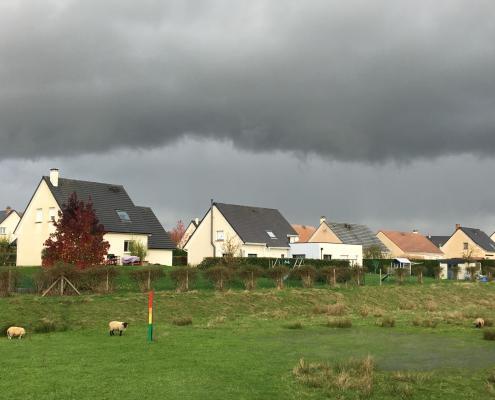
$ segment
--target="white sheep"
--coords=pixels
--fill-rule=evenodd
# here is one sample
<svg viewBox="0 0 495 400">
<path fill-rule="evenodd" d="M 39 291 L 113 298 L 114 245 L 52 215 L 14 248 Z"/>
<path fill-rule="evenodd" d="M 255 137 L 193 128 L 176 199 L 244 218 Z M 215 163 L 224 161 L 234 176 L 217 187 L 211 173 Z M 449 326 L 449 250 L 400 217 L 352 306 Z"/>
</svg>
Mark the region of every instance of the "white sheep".
<svg viewBox="0 0 495 400">
<path fill-rule="evenodd" d="M 485 322 L 483 318 L 476 318 L 476 320 L 474 322 L 475 327 L 478 328 L 483 328 L 485 324 Z"/>
<path fill-rule="evenodd" d="M 25 328 L 21 327 L 12 326 L 7 329 L 7 336 L 9 340 L 13 338 L 14 337 L 18 337 L 20 340 L 26 333 Z"/>
<path fill-rule="evenodd" d="M 119 335 L 122 336 L 123 331 L 125 331 L 128 326 L 128 323 L 126 322 L 116 321 L 112 321 L 110 322 L 109 323 L 109 330 L 110 336 L 114 336 L 116 332 L 119 332 Z"/>
</svg>

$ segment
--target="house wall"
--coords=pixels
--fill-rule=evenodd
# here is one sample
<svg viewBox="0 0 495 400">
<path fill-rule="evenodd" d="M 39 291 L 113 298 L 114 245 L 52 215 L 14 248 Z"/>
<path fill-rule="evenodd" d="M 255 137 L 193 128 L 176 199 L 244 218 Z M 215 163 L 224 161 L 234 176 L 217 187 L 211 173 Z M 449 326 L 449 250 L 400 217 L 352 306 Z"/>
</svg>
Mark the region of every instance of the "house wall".
<svg viewBox="0 0 495 400">
<path fill-rule="evenodd" d="M 405 252 L 399 247 L 382 232 L 378 232 L 376 236 L 387 248 L 389 253 L 388 254 L 390 258 L 395 258 L 400 257 L 416 259 L 432 260 L 436 260 L 446 258 L 443 254 L 438 253 L 416 252 Z"/>
<path fill-rule="evenodd" d="M 320 243 L 324 242 L 329 243 L 342 243 L 342 242 L 335 234 L 326 223 L 322 223 L 308 240 L 308 242 L 315 242 Z"/>
<path fill-rule="evenodd" d="M 194 233 L 184 247 L 188 254 L 188 264 L 193 265 L 197 265 L 202 262 L 205 257 L 221 257 L 225 252 L 224 245 L 230 239 L 239 249 L 237 256 L 246 257 L 250 254 L 256 254 L 257 257 L 269 257 L 278 258 L 282 256 L 289 257 L 289 247 L 285 248 L 270 248 L 263 244 L 244 244 L 237 234 L 217 208 L 214 206 L 207 214 L 196 229 Z M 213 240 L 215 252 L 211 244 L 211 213 L 213 213 Z M 224 241 L 217 240 L 217 231 L 224 231 Z"/>
<path fill-rule="evenodd" d="M 457 265 L 461 268 L 460 269 L 458 273 L 458 280 L 466 280 L 469 275 L 467 269 L 468 266 L 476 266 L 476 263 L 462 263 Z M 446 263 L 440 263 L 441 271 L 440 278 L 443 279 L 448 279 L 448 264 Z"/>
<path fill-rule="evenodd" d="M 180 249 L 182 249 L 196 229 L 196 225 L 195 225 L 191 222 L 188 226 L 184 233 L 184 234 L 179 243 L 177 247 Z"/>
<path fill-rule="evenodd" d="M 38 187 L 21 220 L 15 232 L 17 239 L 17 266 L 36 266 L 41 265 L 41 254 L 44 242 L 48 239 L 49 235 L 55 231 L 53 224 L 49 219 L 49 207 L 55 207 L 57 214 L 60 209 L 46 182 L 42 180 Z M 43 218 L 42 222 L 36 222 L 36 211 L 39 207 L 43 210 Z"/>
<path fill-rule="evenodd" d="M 127 255 L 131 254 L 128 252 L 124 252 L 124 241 L 139 241 L 147 247 L 148 243 L 148 235 L 144 234 L 118 233 L 108 233 L 104 235 L 104 240 L 108 241 L 110 245 L 108 252 L 108 254 L 113 254 L 121 258 Z"/>
<path fill-rule="evenodd" d="M 290 245 L 291 249 L 290 256 L 292 256 L 304 254 L 307 259 L 322 259 L 322 255 L 331 255 L 334 260 L 354 260 L 359 265 L 363 265 L 363 253 L 361 245 L 352 245 L 328 243 L 293 243 Z"/>
<path fill-rule="evenodd" d="M 486 258 L 491 259 L 495 259 L 495 253 L 493 252 L 488 253 L 484 249 L 480 248 L 477 244 L 468 237 L 463 231 L 459 229 L 455 232 L 447 242 L 442 246 L 442 250 L 444 253 L 446 258 L 465 258 L 466 252 L 464 249 L 464 243 L 467 242 L 469 247 L 469 251 L 472 250 L 471 258 L 475 258 L 482 259 Z"/>
<path fill-rule="evenodd" d="M 6 239 L 10 241 L 8 242 L 13 242 L 16 238 L 14 231 L 20 219 L 19 215 L 14 211 L 9 214 L 9 215 L 0 225 L 1 228 L 5 228 L 5 233 L 3 234 L 0 233 L 0 239 Z"/>
<path fill-rule="evenodd" d="M 149 249 L 148 252 L 146 259 L 150 264 L 158 264 L 163 265 L 172 266 L 173 258 L 173 251 L 171 250 L 153 249 Z"/>
</svg>

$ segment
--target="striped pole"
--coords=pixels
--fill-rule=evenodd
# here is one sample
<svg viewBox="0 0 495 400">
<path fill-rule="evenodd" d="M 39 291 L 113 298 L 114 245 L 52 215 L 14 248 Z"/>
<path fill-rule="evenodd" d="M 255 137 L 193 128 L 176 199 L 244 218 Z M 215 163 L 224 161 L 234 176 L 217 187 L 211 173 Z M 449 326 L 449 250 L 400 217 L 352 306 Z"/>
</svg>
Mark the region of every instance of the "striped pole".
<svg viewBox="0 0 495 400">
<path fill-rule="evenodd" d="M 152 289 L 149 293 L 148 304 L 148 342 L 152 342 L 153 340 L 153 300 L 154 292 Z"/>
</svg>

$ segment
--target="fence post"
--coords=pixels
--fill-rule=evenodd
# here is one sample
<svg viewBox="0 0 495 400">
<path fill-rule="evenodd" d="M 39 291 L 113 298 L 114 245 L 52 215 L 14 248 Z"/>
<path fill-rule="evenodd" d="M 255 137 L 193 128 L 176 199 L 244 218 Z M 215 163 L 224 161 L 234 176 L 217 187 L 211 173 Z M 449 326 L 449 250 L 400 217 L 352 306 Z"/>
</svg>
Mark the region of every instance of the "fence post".
<svg viewBox="0 0 495 400">
<path fill-rule="evenodd" d="M 379 284 L 381 287 L 382 283 L 382 270 L 380 267 L 379 272 Z"/>
</svg>

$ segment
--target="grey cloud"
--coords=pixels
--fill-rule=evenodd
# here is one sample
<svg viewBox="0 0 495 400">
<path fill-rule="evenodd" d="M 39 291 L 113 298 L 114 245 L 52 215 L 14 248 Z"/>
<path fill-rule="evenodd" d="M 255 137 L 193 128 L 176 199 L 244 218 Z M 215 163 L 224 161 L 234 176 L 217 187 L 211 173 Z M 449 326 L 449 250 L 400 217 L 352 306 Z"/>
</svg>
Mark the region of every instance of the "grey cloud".
<svg viewBox="0 0 495 400">
<path fill-rule="evenodd" d="M 495 148 L 495 81 L 492 74 L 495 69 L 495 6 L 492 1 L 327 1 L 250 2 L 214 1 L 82 1 L 33 3 L 26 0 L 5 2 L 0 9 L 0 159 L 107 152 L 117 148 L 149 148 L 170 144 L 189 136 L 233 141 L 237 148 L 253 151 L 291 151 L 302 155 L 316 153 L 327 159 L 379 162 L 389 160 L 410 160 L 466 153 L 490 156 Z"/>
<path fill-rule="evenodd" d="M 436 160 L 419 160 L 399 166 L 391 162 L 371 166 L 360 163 L 331 161 L 315 156 L 297 159 L 284 152 L 253 154 L 235 149 L 231 143 L 187 139 L 166 147 L 143 151 L 125 150 L 112 151 L 104 155 L 84 155 L 68 158 L 58 157 L 33 161 L 19 160 L 0 160 L 0 208 L 9 205 L 22 210 L 26 206 L 42 174 L 47 174 L 50 167 L 58 166 L 63 177 L 123 184 L 136 204 L 151 206 L 168 230 L 179 219 L 188 220 L 195 217 L 202 217 L 212 197 L 218 201 L 278 208 L 292 223 L 317 224 L 320 215 L 325 215 L 333 221 L 364 223 L 375 229 L 418 230 L 426 234 L 450 234 L 456 223 L 481 228 L 491 234 L 495 229 L 495 192 L 490 187 L 495 164 L 493 159 L 480 159 L 470 155 L 441 157 Z"/>
</svg>

